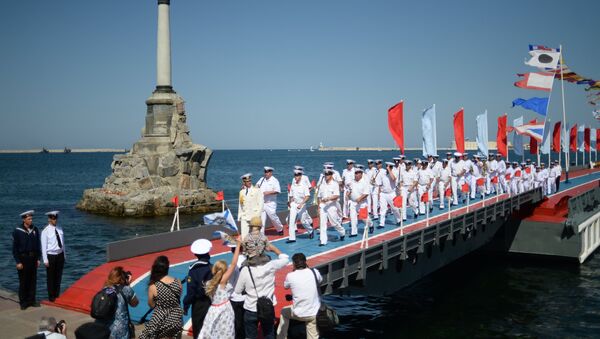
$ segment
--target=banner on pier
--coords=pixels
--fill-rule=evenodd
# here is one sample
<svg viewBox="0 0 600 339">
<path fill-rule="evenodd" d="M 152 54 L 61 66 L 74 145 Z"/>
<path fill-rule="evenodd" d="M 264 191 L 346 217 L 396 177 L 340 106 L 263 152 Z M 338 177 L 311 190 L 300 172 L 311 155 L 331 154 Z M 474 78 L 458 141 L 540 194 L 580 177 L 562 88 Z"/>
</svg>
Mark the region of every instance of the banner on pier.
<svg viewBox="0 0 600 339">
<path fill-rule="evenodd" d="M 435 104 L 423 111 L 422 116 L 422 131 L 423 139 L 422 152 L 424 157 L 431 155 L 437 155 L 437 141 L 436 137 L 437 133 L 436 128 L 436 117 Z"/>
<path fill-rule="evenodd" d="M 503 115 L 503 116 L 498 117 L 498 126 L 496 142 L 497 142 L 497 150 L 502 156 L 507 157 L 508 153 L 507 140 L 507 115 Z"/>
<path fill-rule="evenodd" d="M 394 139 L 400 150 L 401 154 L 404 154 L 404 149 L 403 116 L 403 101 L 401 101 L 392 107 L 388 111 L 388 127 Z"/>
<path fill-rule="evenodd" d="M 487 109 L 483 114 L 476 116 L 477 129 L 477 133 L 476 140 L 479 152 L 487 158 L 489 156 L 488 143 L 488 134 L 487 113 Z"/>
<path fill-rule="evenodd" d="M 464 127 L 464 109 L 462 108 L 457 112 L 453 115 L 454 134 L 456 146 L 456 150 L 461 153 L 465 153 Z"/>
</svg>

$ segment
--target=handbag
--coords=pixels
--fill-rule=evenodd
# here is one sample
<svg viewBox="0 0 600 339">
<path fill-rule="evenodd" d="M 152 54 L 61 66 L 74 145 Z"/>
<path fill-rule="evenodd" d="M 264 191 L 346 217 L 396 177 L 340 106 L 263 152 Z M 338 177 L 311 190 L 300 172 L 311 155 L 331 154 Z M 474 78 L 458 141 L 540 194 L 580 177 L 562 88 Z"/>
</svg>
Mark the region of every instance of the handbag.
<svg viewBox="0 0 600 339">
<path fill-rule="evenodd" d="M 323 302 L 322 297 L 320 286 L 317 279 L 314 269 L 310 269 L 314 277 L 320 301 L 320 306 L 316 318 L 317 326 L 320 331 L 324 332 L 333 330 L 339 323 L 339 319 L 336 311 L 332 308 Z"/>
<path fill-rule="evenodd" d="M 245 266 L 247 267 L 254 287 L 257 295 L 257 304 L 256 302 L 257 315 L 259 319 L 269 321 L 275 318 L 274 307 L 273 303 L 271 299 L 265 296 L 259 296 L 256 287 L 251 271 L 250 266 Z"/>
</svg>

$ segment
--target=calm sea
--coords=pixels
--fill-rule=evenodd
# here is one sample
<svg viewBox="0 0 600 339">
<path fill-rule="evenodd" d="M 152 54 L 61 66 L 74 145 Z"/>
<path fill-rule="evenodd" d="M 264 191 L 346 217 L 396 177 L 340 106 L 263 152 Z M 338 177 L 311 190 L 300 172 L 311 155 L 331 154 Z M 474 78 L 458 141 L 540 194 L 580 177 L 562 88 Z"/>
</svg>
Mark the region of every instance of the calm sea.
<svg viewBox="0 0 600 339">
<path fill-rule="evenodd" d="M 532 262 L 521 259 L 498 258 L 476 253 L 428 277 L 417 284 L 396 294 L 385 297 L 354 296 L 350 297 L 328 296 L 328 300 L 339 312 L 342 324 L 337 334 L 348 337 L 374 337 L 381 338 L 414 337 L 597 337 L 600 333 L 600 258 L 594 257 L 580 267 L 552 262 Z M 112 154 L 103 153 L 85 154 L 0 154 L 0 230 L 4 244 L 0 248 L 0 261 L 3 274 L 0 274 L 0 288 L 17 291 L 18 279 L 11 253 L 11 232 L 20 221 L 19 212 L 35 208 L 34 223 L 41 228 L 45 225 L 44 211 L 61 210 L 60 221 L 65 230 L 68 255 L 63 281 L 63 289 L 104 261 L 106 243 L 139 235 L 168 231 L 172 217 L 127 219 L 89 215 L 74 208 L 84 189 L 101 186 L 110 169 Z M 324 161 L 333 161 L 341 172 L 345 159 L 351 158 L 365 164 L 367 158 L 391 159 L 395 152 L 316 152 L 289 150 L 235 151 L 215 151 L 209 166 L 208 185 L 215 190 L 225 190 L 225 199 L 235 199 L 239 188 L 239 176 L 248 171 L 260 175 L 265 164 L 274 167 L 283 189 L 290 180 L 293 165 L 303 165 L 311 179 L 316 177 Z M 45 298 L 45 270 L 38 270 L 38 295 Z M 189 227 L 199 223 L 200 217 L 182 216 L 182 224 Z M 417 157 L 419 152 L 408 152 L 408 158 Z M 230 206 L 235 209 L 238 203 L 232 200 Z M 285 197 L 280 197 L 282 209 Z"/>
</svg>

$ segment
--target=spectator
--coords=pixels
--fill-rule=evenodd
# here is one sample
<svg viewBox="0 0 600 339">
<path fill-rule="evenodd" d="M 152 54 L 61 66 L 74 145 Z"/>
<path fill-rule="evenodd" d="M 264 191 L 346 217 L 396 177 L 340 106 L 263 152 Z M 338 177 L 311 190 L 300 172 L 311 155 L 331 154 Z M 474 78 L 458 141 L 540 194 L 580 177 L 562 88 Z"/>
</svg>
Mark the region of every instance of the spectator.
<svg viewBox="0 0 600 339">
<path fill-rule="evenodd" d="M 279 326 L 277 332 L 277 338 L 287 338 L 290 319 L 301 321 L 306 323 L 306 338 L 318 338 L 319 334 L 317 329 L 316 316 L 320 307 L 320 298 L 318 293 L 316 280 L 320 283 L 322 278 L 318 270 L 310 269 L 307 264 L 305 255 L 302 253 L 297 253 L 292 256 L 293 267 L 293 271 L 287 274 L 284 284 L 284 289 L 292 289 L 293 305 L 284 307 L 281 311 Z"/>
<path fill-rule="evenodd" d="M 235 339 L 242 339 L 246 338 L 245 334 L 244 321 L 244 304 L 245 296 L 232 291 L 230 299 L 231 304 L 234 312 L 235 318 Z M 242 254 L 240 254 L 238 259 L 237 264 L 231 276 L 230 281 L 234 289 L 237 284 L 240 272 L 241 264 L 246 261 L 246 257 Z M 237 246 L 231 248 L 232 252 L 235 252 Z"/>
<path fill-rule="evenodd" d="M 258 335 L 257 326 L 260 321 L 262 330 L 263 338 L 267 339 L 274 338 L 274 317 L 268 316 L 264 318 L 259 317 L 257 311 L 257 301 L 259 297 L 267 297 L 275 306 L 277 302 L 274 294 L 275 276 L 275 272 L 287 265 L 289 257 L 271 244 L 268 248 L 278 255 L 278 259 L 273 260 L 263 265 L 257 266 L 247 266 L 241 269 L 239 278 L 235 287 L 235 292 L 239 294 L 246 292 L 244 304 L 245 313 L 244 318 L 246 338 L 257 338 Z"/>
<path fill-rule="evenodd" d="M 38 338 L 36 337 L 51 339 L 66 339 L 67 329 L 66 323 L 63 319 L 57 323 L 54 317 L 45 318 L 47 317 L 42 317 L 40 321 L 39 330 L 38 335 L 30 338 Z"/>
<path fill-rule="evenodd" d="M 252 266 L 263 265 L 271 259 L 264 252 L 269 246 L 268 238 L 261 232 L 262 225 L 262 221 L 260 217 L 253 217 L 249 223 L 249 233 L 243 240 L 243 254 L 247 257 L 247 261 L 243 264 Z"/>
<path fill-rule="evenodd" d="M 187 314 L 190 307 L 192 308 L 192 321 L 193 337 L 197 338 L 203 324 L 206 315 L 211 304 L 210 298 L 206 295 L 204 287 L 206 283 L 212 278 L 210 258 L 209 252 L 212 247 L 212 243 L 206 239 L 198 239 L 192 243 L 190 250 L 196 256 L 198 260 L 190 266 L 187 279 L 187 293 L 183 300 L 184 309 L 184 313 Z"/>
<path fill-rule="evenodd" d="M 110 338 L 129 338 L 133 333 L 130 332 L 130 322 L 128 306 L 136 307 L 139 302 L 132 288 L 129 286 L 132 273 L 124 271 L 123 267 L 117 266 L 111 270 L 107 279 L 104 285 L 105 287 L 114 289 L 117 294 L 117 308 L 113 320 L 107 324 L 110 330 Z"/>
<path fill-rule="evenodd" d="M 183 325 L 182 321 L 183 311 L 180 305 L 180 301 L 182 292 L 182 284 L 178 279 L 168 276 L 169 266 L 169 259 L 165 256 L 159 256 L 155 260 L 152 266 L 150 275 L 148 291 L 148 304 L 153 310 L 152 318 L 146 325 L 139 338 L 154 338 L 177 337 L 181 334 Z"/>
</svg>

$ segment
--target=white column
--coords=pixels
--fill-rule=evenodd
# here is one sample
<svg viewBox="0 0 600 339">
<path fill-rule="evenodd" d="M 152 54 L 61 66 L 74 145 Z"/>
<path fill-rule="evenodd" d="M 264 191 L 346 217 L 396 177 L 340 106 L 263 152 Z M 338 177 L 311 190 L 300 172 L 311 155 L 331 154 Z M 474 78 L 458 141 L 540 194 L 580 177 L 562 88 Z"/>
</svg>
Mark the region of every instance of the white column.
<svg viewBox="0 0 600 339">
<path fill-rule="evenodd" d="M 169 20 L 170 0 L 158 0 L 158 20 L 157 43 L 157 90 L 170 92 L 172 91 L 171 74 L 171 60 L 170 37 L 170 27 Z"/>
</svg>

